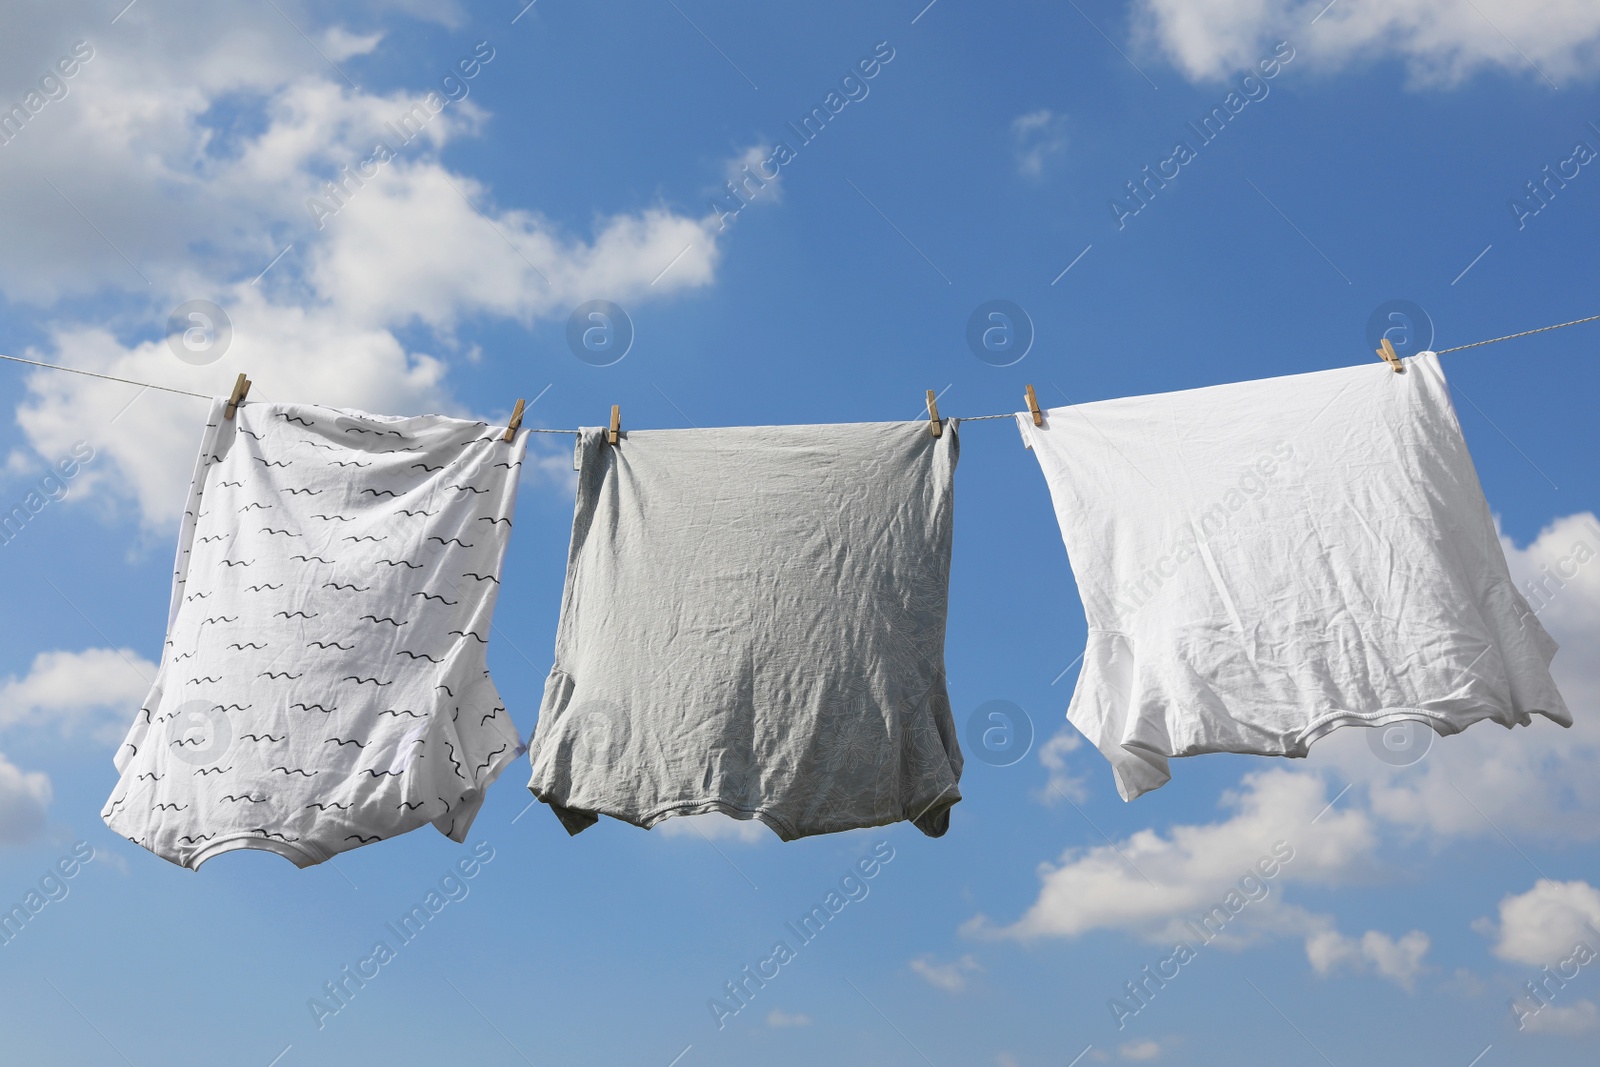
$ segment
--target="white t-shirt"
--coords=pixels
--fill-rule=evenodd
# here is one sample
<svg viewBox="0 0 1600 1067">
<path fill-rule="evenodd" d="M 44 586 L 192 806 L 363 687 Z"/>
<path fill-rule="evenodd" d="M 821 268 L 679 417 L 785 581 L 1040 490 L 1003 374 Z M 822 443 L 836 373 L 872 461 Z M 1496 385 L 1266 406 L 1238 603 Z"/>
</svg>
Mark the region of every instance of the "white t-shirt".
<svg viewBox="0 0 1600 1067">
<path fill-rule="evenodd" d="M 1049 410 L 1043 427 L 1018 414 L 1022 436 L 1042 465 L 1084 605 L 1089 639 L 1068 717 L 1112 763 L 1120 795 L 1129 800 L 1168 781 L 1168 757 L 1213 752 L 1305 756 L 1311 743 L 1335 727 L 1418 720 L 1447 735 L 1486 717 L 1509 727 L 1539 713 L 1567 727 L 1572 719 L 1547 669 L 1556 647 L 1514 586 L 1435 353 L 1421 353 L 1398 375 L 1383 363 Z"/>
<path fill-rule="evenodd" d="M 518 752 L 518 734 L 488 673 L 485 655 L 527 436 L 506 444 L 503 429 L 436 415 L 397 418 L 309 405 L 250 402 L 227 421 L 220 398 L 211 407 L 180 536 L 166 644 L 158 677 L 114 761 L 121 777 L 102 814 L 110 828 L 174 863 L 193 868 L 224 851 L 245 848 L 273 851 L 303 867 L 430 823 L 455 841 L 464 840 L 489 784 Z"/>
</svg>

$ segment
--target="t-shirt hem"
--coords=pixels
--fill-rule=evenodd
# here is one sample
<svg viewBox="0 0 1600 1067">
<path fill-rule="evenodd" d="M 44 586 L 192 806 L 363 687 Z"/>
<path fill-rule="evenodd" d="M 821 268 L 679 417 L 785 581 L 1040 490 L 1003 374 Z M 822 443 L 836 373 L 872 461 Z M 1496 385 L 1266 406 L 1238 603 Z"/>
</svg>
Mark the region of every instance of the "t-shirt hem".
<svg viewBox="0 0 1600 1067">
<path fill-rule="evenodd" d="M 220 854 L 241 849 L 249 849 L 272 852 L 289 860 L 302 869 L 330 859 L 333 854 L 307 842 L 300 843 L 278 840 L 249 832 L 245 832 L 216 838 L 189 854 L 184 860 L 183 865 L 196 871 L 206 861 Z"/>
</svg>

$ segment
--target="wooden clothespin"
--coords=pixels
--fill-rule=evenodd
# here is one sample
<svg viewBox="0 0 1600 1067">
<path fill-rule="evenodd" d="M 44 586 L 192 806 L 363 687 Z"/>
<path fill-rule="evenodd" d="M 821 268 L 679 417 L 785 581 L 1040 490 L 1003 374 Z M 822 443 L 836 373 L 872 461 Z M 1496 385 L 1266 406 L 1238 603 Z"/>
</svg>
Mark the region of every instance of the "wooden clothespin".
<svg viewBox="0 0 1600 1067">
<path fill-rule="evenodd" d="M 1402 373 L 1404 368 L 1402 363 L 1388 338 L 1384 337 L 1380 342 L 1380 347 L 1375 351 L 1379 356 L 1390 364 L 1395 373 Z"/>
<path fill-rule="evenodd" d="M 246 399 L 252 383 L 247 377 L 245 373 L 239 373 L 234 387 L 224 410 L 224 415 L 226 419 L 232 420 L 240 403 Z"/>
<path fill-rule="evenodd" d="M 942 436 L 942 426 L 936 403 L 936 394 L 934 390 L 928 389 L 926 402 L 930 423 L 930 432 L 936 439 Z"/>
<path fill-rule="evenodd" d="M 614 446 L 619 443 L 620 435 L 620 405 L 612 405 L 611 414 L 608 436 L 608 443 Z"/>
<path fill-rule="evenodd" d="M 1035 426 L 1043 426 L 1043 415 L 1038 403 L 1034 387 L 1029 383 L 1025 387 L 1025 396 L 1028 408 Z"/>
<path fill-rule="evenodd" d="M 520 429 L 523 417 L 525 403 L 523 398 L 517 398 L 512 414 L 503 438 L 505 442 L 512 442 L 518 429 Z"/>
</svg>

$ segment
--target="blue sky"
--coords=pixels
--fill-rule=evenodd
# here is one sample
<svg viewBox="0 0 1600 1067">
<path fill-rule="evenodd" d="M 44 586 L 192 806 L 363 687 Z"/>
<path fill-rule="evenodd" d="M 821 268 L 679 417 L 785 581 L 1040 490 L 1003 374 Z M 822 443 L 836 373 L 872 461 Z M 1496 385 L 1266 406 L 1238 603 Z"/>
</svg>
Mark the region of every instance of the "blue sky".
<svg viewBox="0 0 1600 1067">
<path fill-rule="evenodd" d="M 0 104 L 28 112 L 0 149 L 0 352 L 209 394 L 249 371 L 258 397 L 500 419 L 521 395 L 532 426 L 597 425 L 617 402 L 626 427 L 915 419 L 930 387 L 948 416 L 1015 411 L 1029 382 L 1051 406 L 1347 365 L 1373 358 L 1368 321 L 1393 300 L 1423 309 L 1391 337 L 1438 349 L 1598 313 L 1600 11 L 1506 1 L 1217 0 L 981 6 L 957 0 L 761 9 L 707 1 L 261 4 L 13 3 L 0 18 Z M 301 872 L 267 853 L 230 853 L 196 874 L 167 865 L 101 825 L 114 748 L 153 676 L 163 634 L 175 524 L 203 419 L 202 400 L 4 365 L 3 506 L 21 503 L 75 447 L 93 453 L 0 551 L 0 905 L 53 896 L 0 951 L 8 1055 L 28 1063 L 807 1064 L 1328 1063 L 1591 1064 L 1600 1045 L 1600 965 L 1571 959 L 1600 917 L 1600 725 L 1600 613 L 1595 324 L 1443 357 L 1467 437 L 1519 582 L 1546 579 L 1539 617 L 1563 645 L 1554 668 L 1577 725 L 1478 726 L 1397 767 L 1345 730 L 1301 762 L 1214 755 L 1182 762 L 1166 788 L 1125 805 L 1103 760 L 1064 723 L 1084 621 L 1038 466 L 1002 419 L 963 427 L 947 657 L 958 724 L 995 699 L 1024 709 L 1033 743 L 1008 767 L 970 756 L 948 836 L 932 841 L 905 825 L 792 842 L 726 821 L 598 827 L 573 840 L 526 794 L 520 762 L 492 790 L 466 847 L 424 830 Z M 530 455 L 489 662 L 518 727 L 530 734 L 552 645 L 572 509 L 568 437 L 539 437 Z M 722 1028 L 707 1004 L 875 848 L 893 859 Z M 1123 988 L 1171 956 L 1175 930 L 1223 897 L 1280 840 L 1294 851 L 1254 900 L 1141 1006 Z M 308 1008 L 476 846 L 477 876 L 333 1015 Z M 579 358 L 566 339 L 573 309 L 599 299 L 624 308 L 635 337 L 623 359 Z M 1020 362 L 972 350 L 967 321 L 993 299 L 1021 307 L 1034 339 Z M 338 203 L 324 190 L 432 90 L 439 110 Z M 205 333 L 186 363 L 168 342 L 168 316 L 189 300 L 216 304 L 232 326 L 226 349 Z M 735 215 L 722 183 L 783 141 L 791 152 Z M 833 94 L 851 98 L 809 143 L 789 128 Z M 1181 139 L 1191 152 L 1139 203 L 1125 187 L 1171 160 Z M 1566 968 L 1537 1012 L 1522 987 Z M 1228 120 L 1208 142 L 1189 127 L 1220 107 Z M 843 80 L 877 52 L 871 79 Z"/>
</svg>

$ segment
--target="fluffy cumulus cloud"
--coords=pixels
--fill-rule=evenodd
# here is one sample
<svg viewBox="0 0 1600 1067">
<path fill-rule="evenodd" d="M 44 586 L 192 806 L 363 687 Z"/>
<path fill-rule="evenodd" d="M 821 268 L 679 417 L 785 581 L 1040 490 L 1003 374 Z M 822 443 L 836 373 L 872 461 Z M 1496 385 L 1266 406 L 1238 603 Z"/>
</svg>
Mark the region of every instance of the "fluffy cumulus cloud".
<svg viewBox="0 0 1600 1067">
<path fill-rule="evenodd" d="M 1600 1010 L 1591 1000 L 1581 999 L 1569 1005 L 1548 1004 L 1525 1017 L 1522 1027 L 1526 1032 L 1559 1036 L 1577 1036 L 1594 1032 L 1600 1028 Z"/>
<path fill-rule="evenodd" d="M 1337 970 L 1344 969 L 1360 973 L 1371 973 L 1394 982 L 1408 992 L 1414 991 L 1416 979 L 1425 970 L 1423 961 L 1431 943 L 1430 938 L 1420 931 L 1414 930 L 1397 939 L 1378 931 L 1368 931 L 1360 938 L 1348 937 L 1333 929 L 1325 929 L 1312 934 L 1306 941 L 1306 951 L 1309 962 L 1318 974 L 1327 975 Z"/>
<path fill-rule="evenodd" d="M 50 651 L 37 654 L 25 675 L 0 678 L 0 733 L 49 729 L 71 738 L 83 734 L 100 743 L 113 744 L 123 734 L 156 674 L 156 665 L 126 649 L 95 648 L 82 651 Z M 30 841 L 44 825 L 53 790 L 46 773 L 21 770 L 0 754 L 0 845 Z"/>
<path fill-rule="evenodd" d="M 791 1013 L 774 1007 L 766 1016 L 767 1025 L 772 1028 L 790 1028 L 808 1026 L 812 1024 L 812 1019 L 804 1013 Z"/>
<path fill-rule="evenodd" d="M 1066 119 L 1046 107 L 1020 115 L 1011 124 L 1017 170 L 1025 177 L 1036 178 L 1043 174 L 1048 160 L 1066 150 Z"/>
<path fill-rule="evenodd" d="M 1429 936 L 1424 931 L 1341 933 L 1332 917 L 1306 911 L 1284 900 L 1293 883 L 1322 887 L 1382 880 L 1398 867 L 1391 848 L 1424 840 L 1536 841 L 1554 847 L 1591 843 L 1600 837 L 1600 780 L 1593 774 L 1600 750 L 1600 665 L 1581 651 L 1600 645 L 1600 520 L 1584 512 L 1554 520 L 1526 545 L 1502 539 L 1512 576 L 1541 623 L 1563 645 L 1551 668 L 1576 721 L 1570 730 L 1537 718 L 1531 727 L 1508 730 L 1483 722 L 1454 737 L 1433 738 L 1415 761 L 1401 767 L 1374 754 L 1369 730 L 1339 730 L 1317 744 L 1303 769 L 1276 768 L 1250 774 L 1225 801 L 1232 813 L 1214 822 L 1139 831 L 1114 844 L 1072 849 L 1041 868 L 1039 897 L 1016 921 L 1001 925 L 979 915 L 964 928 L 969 934 L 1031 940 L 1115 929 L 1157 944 L 1194 938 L 1196 920 L 1217 916 L 1217 944 L 1235 947 L 1272 936 L 1303 938 L 1309 964 L 1316 973 L 1373 975 L 1411 991 L 1428 969 Z M 1491 939 L 1496 956 L 1517 965 L 1547 966 L 1568 957 L 1591 923 L 1600 928 L 1600 891 L 1586 883 L 1541 880 L 1529 892 L 1502 901 L 1497 921 L 1484 917 L 1473 927 Z M 1294 851 L 1273 875 L 1243 880 L 1279 840 Z M 1048 742 L 1040 755 L 1051 776 L 1062 774 L 1073 744 Z M 1539 1025 L 1550 1027 L 1587 1027 L 1588 1009 L 1576 1007 Z M 1246 908 L 1249 922 L 1226 921 Z"/>
<path fill-rule="evenodd" d="M 1088 796 L 1087 777 L 1071 774 L 1068 756 L 1082 748 L 1083 738 L 1074 727 L 1067 726 L 1044 742 L 1037 751 L 1037 758 L 1047 771 L 1046 784 L 1034 792 L 1035 800 L 1046 805 L 1053 805 L 1064 799 L 1077 803 L 1085 801 Z M 1090 749 L 1090 756 L 1098 757 L 1098 753 Z"/>
<path fill-rule="evenodd" d="M 53 726 L 68 736 L 85 729 L 100 741 L 114 741 L 124 732 L 156 674 L 156 665 L 126 649 L 95 648 L 79 652 L 51 651 L 36 655 L 26 675 L 7 677 L 0 684 L 0 731 L 22 727 Z"/>
<path fill-rule="evenodd" d="M 1150 1062 L 1158 1059 L 1162 1051 L 1161 1044 L 1153 1040 L 1141 1040 L 1118 1045 L 1117 1054 L 1121 1059 L 1134 1062 Z"/>
<path fill-rule="evenodd" d="M 1259 931 L 1277 923 L 1303 931 L 1309 920 L 1282 904 L 1280 887 L 1290 882 L 1335 883 L 1356 878 L 1373 866 L 1378 837 L 1366 814 L 1331 802 L 1320 777 L 1276 769 L 1247 776 L 1241 788 L 1223 799 L 1233 814 L 1215 823 L 1173 826 L 1166 834 L 1143 829 L 1120 843 L 1068 850 L 1057 863 L 1040 866 L 1040 896 L 1015 923 L 998 927 L 982 915 L 967 924 L 967 933 L 1029 940 L 1049 936 L 1073 937 L 1098 929 L 1117 929 L 1164 944 L 1186 936 L 1185 919 L 1198 920 L 1219 905 L 1234 915 L 1245 906 L 1256 909 L 1250 927 Z M 1237 927 L 1222 932 L 1224 941 L 1238 941 Z"/>
<path fill-rule="evenodd" d="M 1329 71 L 1386 56 L 1400 57 L 1418 84 L 1450 86 L 1482 71 L 1496 71 L 1560 85 L 1574 79 L 1592 79 L 1600 69 L 1600 7 L 1587 0 L 1390 0 L 1384 3 L 1317 0 L 1140 0 L 1134 16 L 1135 37 L 1164 55 L 1192 80 L 1221 79 L 1252 65 L 1278 40 L 1288 40 L 1304 53 L 1307 63 Z"/>
<path fill-rule="evenodd" d="M 964 955 L 957 960 L 947 963 L 939 963 L 931 954 L 925 954 L 910 961 L 909 966 L 913 972 L 935 987 L 950 993 L 962 992 L 966 987 L 969 976 L 976 973 L 981 973 L 983 969 L 971 955 Z"/>
<path fill-rule="evenodd" d="M 484 135 L 491 121 L 470 90 L 497 76 L 494 41 L 470 50 L 476 79 L 434 77 L 459 58 L 452 52 L 406 90 L 379 92 L 351 85 L 345 75 L 382 50 L 382 34 L 368 25 L 318 25 L 322 12 L 290 4 L 227 12 L 195 1 L 133 7 L 114 25 L 89 4 L 35 5 L 8 17 L 8 34 L 0 44 L 0 104 L 21 100 L 82 40 L 74 74 L 0 146 L 12 195 L 30 209 L 0 213 L 0 295 L 39 310 L 45 339 L 21 355 L 206 394 L 225 393 L 235 373 L 248 367 L 258 399 L 303 399 L 380 411 L 462 411 L 449 386 L 448 366 L 462 355 L 455 331 L 466 321 L 500 319 L 531 325 L 593 297 L 635 302 L 698 289 L 711 283 L 719 254 L 714 216 L 682 214 L 665 204 L 606 216 L 575 230 L 530 208 L 497 204 L 494 190 L 444 164 L 440 151 L 455 141 Z M 48 372 L 32 374 L 16 415 L 32 447 L 49 460 L 87 436 L 102 457 L 79 484 L 130 501 L 147 523 L 166 526 L 179 508 L 193 456 L 200 401 Z M 191 298 L 214 301 L 231 317 L 234 336 L 224 358 L 203 367 L 181 362 L 167 349 L 165 322 L 173 307 Z"/>
<path fill-rule="evenodd" d="M 1493 939 L 1492 951 L 1501 959 L 1535 968 L 1555 965 L 1570 956 L 1580 943 L 1600 952 L 1600 891 L 1583 881 L 1559 882 L 1541 878 L 1525 894 L 1506 896 L 1500 903 L 1498 922 L 1485 918 L 1474 924 L 1474 928 Z"/>
<path fill-rule="evenodd" d="M 49 778 L 43 773 L 21 771 L 0 754 L 0 844 L 16 844 L 25 842 L 35 837 L 45 824 L 47 810 L 52 794 Z"/>
</svg>

